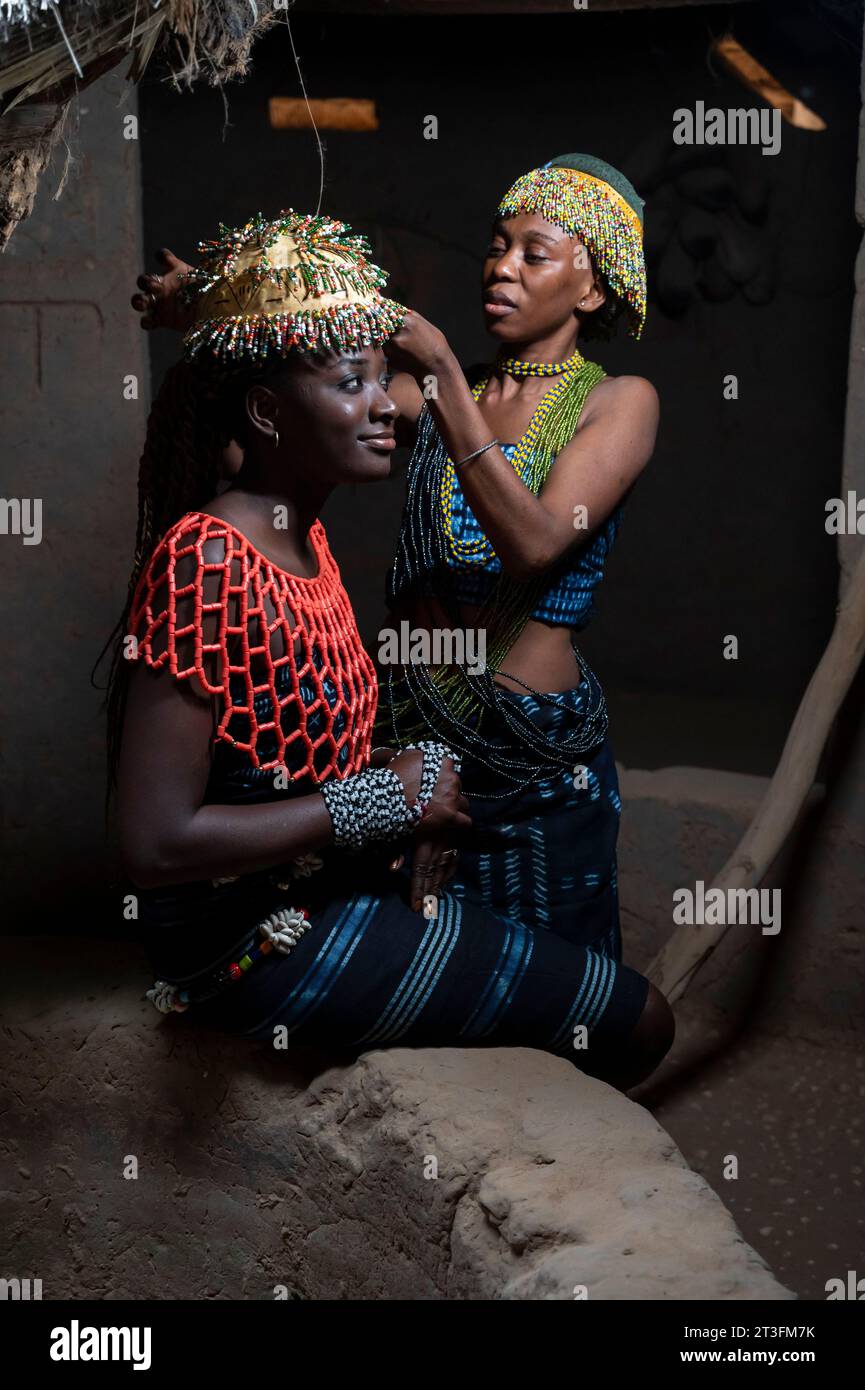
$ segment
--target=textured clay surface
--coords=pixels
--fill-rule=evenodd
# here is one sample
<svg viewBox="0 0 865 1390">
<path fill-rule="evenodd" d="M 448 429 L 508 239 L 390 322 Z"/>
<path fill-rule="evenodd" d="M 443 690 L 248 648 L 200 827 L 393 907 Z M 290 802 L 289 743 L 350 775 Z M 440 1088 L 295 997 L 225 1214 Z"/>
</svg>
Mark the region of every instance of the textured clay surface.
<svg viewBox="0 0 865 1390">
<path fill-rule="evenodd" d="M 248 1299 L 279 1297 L 381 1299 L 773 1299 L 793 1296 L 777 1282 L 703 1178 L 690 1170 L 672 1140 L 646 1110 L 564 1061 L 530 1049 L 396 1049 L 337 1059 L 299 1050 L 288 1052 L 205 1033 L 178 1016 L 163 1021 L 140 996 L 150 979 L 132 947 L 42 940 L 7 942 L 3 1033 L 5 1077 L 2 1129 L 3 1273 L 43 1280 L 43 1298 Z"/>
</svg>

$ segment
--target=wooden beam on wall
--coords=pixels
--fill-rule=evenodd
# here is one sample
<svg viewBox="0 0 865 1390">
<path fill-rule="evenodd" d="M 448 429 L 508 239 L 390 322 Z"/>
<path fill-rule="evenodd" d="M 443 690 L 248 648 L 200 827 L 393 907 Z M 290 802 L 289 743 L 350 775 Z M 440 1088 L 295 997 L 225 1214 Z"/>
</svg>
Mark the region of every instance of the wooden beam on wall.
<svg viewBox="0 0 865 1390">
<path fill-rule="evenodd" d="M 269 119 L 271 127 L 277 129 L 310 129 L 313 120 L 318 129 L 361 131 L 374 131 L 380 128 L 374 100 L 353 98 L 310 99 L 308 103 L 303 98 L 271 97 L 269 101 Z"/>
</svg>

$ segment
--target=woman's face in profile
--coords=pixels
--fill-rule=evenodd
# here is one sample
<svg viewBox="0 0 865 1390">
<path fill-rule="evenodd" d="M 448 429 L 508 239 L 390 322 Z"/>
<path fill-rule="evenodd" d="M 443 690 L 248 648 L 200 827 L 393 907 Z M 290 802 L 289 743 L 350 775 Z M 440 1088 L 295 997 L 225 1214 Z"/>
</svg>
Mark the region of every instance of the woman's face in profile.
<svg viewBox="0 0 865 1390">
<path fill-rule="evenodd" d="M 391 375 L 382 348 L 367 348 L 344 354 L 332 352 L 296 354 L 287 361 L 284 373 L 267 386 L 253 386 L 247 394 L 247 411 L 251 427 L 256 428 L 258 419 L 267 419 L 279 433 L 279 453 L 290 467 L 306 470 L 330 486 L 379 480 L 389 475 L 395 442 L 394 423 L 400 410 L 387 393 Z M 233 439 L 224 452 L 224 467 L 234 476 L 243 464 L 243 450 Z"/>
</svg>

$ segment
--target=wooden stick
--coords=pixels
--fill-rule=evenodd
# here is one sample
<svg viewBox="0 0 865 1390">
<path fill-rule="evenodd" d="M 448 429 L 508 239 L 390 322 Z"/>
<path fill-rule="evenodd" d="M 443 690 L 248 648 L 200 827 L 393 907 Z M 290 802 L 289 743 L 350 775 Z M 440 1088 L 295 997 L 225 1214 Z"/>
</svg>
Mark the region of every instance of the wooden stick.
<svg viewBox="0 0 865 1390">
<path fill-rule="evenodd" d="M 379 128 L 374 100 L 345 98 L 311 99 L 308 104 L 301 98 L 271 97 L 269 101 L 269 118 L 271 126 L 277 129 L 311 129 L 313 120 L 319 129 L 363 131 L 373 131 Z"/>
<path fill-rule="evenodd" d="M 760 883 L 794 825 L 814 780 L 825 740 L 865 653 L 865 550 L 859 558 L 838 608 L 831 638 L 805 692 L 787 738 L 781 758 L 762 803 L 746 833 L 710 886 L 724 890 L 751 887 Z M 694 975 L 722 939 L 730 924 L 680 925 L 649 967 L 647 974 L 672 1004 L 682 996 Z"/>
</svg>

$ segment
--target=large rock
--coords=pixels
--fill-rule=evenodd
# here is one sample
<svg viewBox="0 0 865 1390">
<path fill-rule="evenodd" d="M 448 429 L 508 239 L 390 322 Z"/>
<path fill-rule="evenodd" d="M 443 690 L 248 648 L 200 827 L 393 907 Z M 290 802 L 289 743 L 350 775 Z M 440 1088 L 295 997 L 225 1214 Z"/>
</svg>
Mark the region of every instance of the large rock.
<svg viewBox="0 0 865 1390">
<path fill-rule="evenodd" d="M 333 1060 L 306 1049 L 288 1052 L 204 1032 L 178 1016 L 163 1021 L 141 997 L 149 976 L 133 947 L 44 940 L 6 942 L 4 1022 L 6 1111 L 2 1129 L 3 1275 L 43 1279 L 43 1298 L 482 1298 L 559 1299 L 588 1298 L 763 1299 L 791 1297 L 739 1234 L 729 1213 L 647 1111 L 560 1059 L 529 1049 L 395 1049 Z"/>
</svg>

